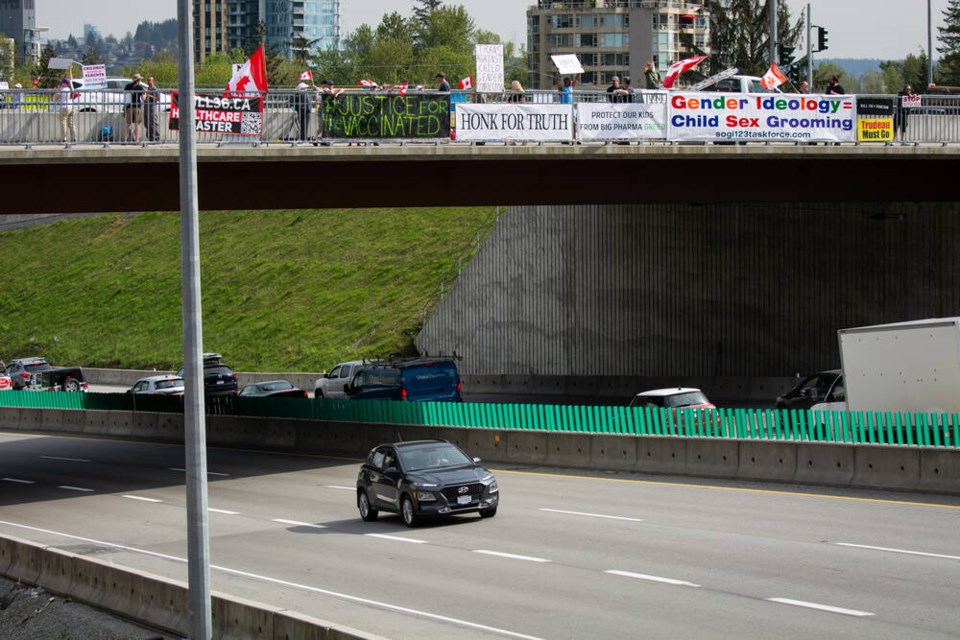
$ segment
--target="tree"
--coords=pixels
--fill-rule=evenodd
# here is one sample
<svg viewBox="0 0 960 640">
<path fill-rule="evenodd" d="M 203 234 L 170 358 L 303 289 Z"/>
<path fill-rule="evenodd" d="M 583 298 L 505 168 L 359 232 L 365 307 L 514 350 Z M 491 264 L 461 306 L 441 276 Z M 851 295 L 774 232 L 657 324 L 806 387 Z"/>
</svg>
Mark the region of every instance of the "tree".
<svg viewBox="0 0 960 640">
<path fill-rule="evenodd" d="M 708 66 L 709 74 L 716 73 L 730 67 L 737 67 L 744 75 L 763 75 L 770 66 L 770 37 L 769 33 L 770 15 L 770 2 L 766 0 L 709 0 L 712 57 Z M 776 0 L 776 6 L 778 22 L 777 39 L 781 45 L 797 47 L 804 25 L 802 17 L 792 24 L 790 11 L 785 0 Z"/>
<path fill-rule="evenodd" d="M 311 52 L 315 49 L 319 39 L 307 39 L 303 34 L 299 34 L 293 38 L 290 44 L 292 55 L 292 59 L 295 64 L 301 68 L 307 68 L 309 60 L 312 54 Z"/>
<path fill-rule="evenodd" d="M 880 63 L 880 68 L 884 78 L 886 91 L 892 93 L 896 93 L 906 84 L 910 84 L 918 93 L 926 86 L 927 64 L 927 55 L 921 51 L 920 55 L 909 54 L 904 60 L 896 61 L 885 61 Z"/>
<path fill-rule="evenodd" d="M 429 15 L 431 12 L 439 8 L 442 4 L 442 0 L 415 0 L 418 5 L 413 8 L 414 19 L 424 26 L 426 26 Z"/>
<path fill-rule="evenodd" d="M 960 0 L 949 0 L 947 7 L 943 12 L 944 20 L 944 27 L 938 27 L 938 39 L 941 44 L 937 49 L 942 55 L 937 70 L 937 83 L 953 86 L 960 85 Z"/>
<path fill-rule="evenodd" d="M 48 42 L 42 51 L 39 59 L 34 68 L 33 75 L 39 78 L 37 88 L 56 88 L 59 84 L 59 75 L 56 70 L 49 69 L 49 62 L 55 55 L 55 50 L 52 44 Z"/>
</svg>

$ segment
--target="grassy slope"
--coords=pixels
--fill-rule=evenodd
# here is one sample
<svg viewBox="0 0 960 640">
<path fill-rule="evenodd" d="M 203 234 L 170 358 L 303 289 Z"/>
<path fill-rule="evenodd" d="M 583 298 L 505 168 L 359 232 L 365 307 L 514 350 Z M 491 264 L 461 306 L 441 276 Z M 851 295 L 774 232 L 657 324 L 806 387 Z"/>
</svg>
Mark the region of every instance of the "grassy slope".
<svg viewBox="0 0 960 640">
<path fill-rule="evenodd" d="M 421 324 L 425 306 L 435 303 L 441 282 L 455 273 L 457 258 L 471 255 L 476 233 L 494 218 L 493 208 L 237 212 L 204 212 L 200 218 L 200 232 L 204 349 L 223 352 L 226 361 L 238 370 L 313 371 L 325 369 L 340 359 L 409 350 Z M 104 215 L 0 233 L 0 273 L 7 274 L 0 286 L 0 359 L 42 354 L 56 364 L 133 368 L 176 368 L 181 360 L 180 229 L 178 213 L 151 213 L 134 216 Z"/>
</svg>

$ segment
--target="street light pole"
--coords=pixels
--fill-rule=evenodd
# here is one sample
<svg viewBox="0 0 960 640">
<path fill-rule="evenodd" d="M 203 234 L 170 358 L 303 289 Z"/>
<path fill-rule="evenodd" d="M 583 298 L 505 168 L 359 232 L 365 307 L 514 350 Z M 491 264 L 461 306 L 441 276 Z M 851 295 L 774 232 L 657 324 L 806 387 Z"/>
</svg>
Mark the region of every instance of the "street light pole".
<svg viewBox="0 0 960 640">
<path fill-rule="evenodd" d="M 927 79 L 928 87 L 933 86 L 933 62 L 932 39 L 932 11 L 931 0 L 927 0 L 928 26 L 928 70 Z"/>
<path fill-rule="evenodd" d="M 778 55 L 777 10 L 778 0 L 769 0 L 770 22 L 770 56 L 771 64 L 775 64 L 779 63 Z"/>
</svg>

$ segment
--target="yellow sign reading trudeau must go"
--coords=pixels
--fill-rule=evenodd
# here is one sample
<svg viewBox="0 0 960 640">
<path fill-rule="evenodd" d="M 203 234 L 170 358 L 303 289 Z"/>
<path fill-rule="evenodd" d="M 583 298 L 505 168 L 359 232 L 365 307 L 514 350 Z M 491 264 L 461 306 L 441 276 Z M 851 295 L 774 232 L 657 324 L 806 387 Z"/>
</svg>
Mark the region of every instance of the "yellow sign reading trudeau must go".
<svg viewBox="0 0 960 640">
<path fill-rule="evenodd" d="M 892 142 L 894 139 L 894 124 L 892 118 L 878 118 L 876 119 L 862 119 L 858 120 L 858 141 L 863 142 Z"/>
</svg>

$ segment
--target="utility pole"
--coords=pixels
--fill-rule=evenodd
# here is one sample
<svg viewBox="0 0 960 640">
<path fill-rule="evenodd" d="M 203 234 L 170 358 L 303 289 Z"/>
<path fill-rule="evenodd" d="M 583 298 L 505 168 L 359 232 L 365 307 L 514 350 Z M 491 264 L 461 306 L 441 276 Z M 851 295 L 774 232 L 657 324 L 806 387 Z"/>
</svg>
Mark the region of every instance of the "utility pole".
<svg viewBox="0 0 960 640">
<path fill-rule="evenodd" d="M 806 31 L 807 53 L 807 79 L 809 90 L 812 94 L 813 90 L 813 54 L 812 37 L 811 14 L 811 6 L 808 2 L 806 9 Z"/>
<path fill-rule="evenodd" d="M 769 0 L 770 24 L 770 59 L 772 64 L 779 63 L 778 54 L 777 15 L 777 10 L 778 0 Z"/>
<path fill-rule="evenodd" d="M 191 640 L 210 640 L 212 636 L 212 616 L 210 572 L 204 386 L 203 378 L 198 203 L 197 184 L 192 15 L 192 0 L 178 0 L 179 74 L 179 158 L 180 180 L 182 321 L 184 376 L 185 381 L 184 414 L 188 560 L 189 628 Z"/>
<path fill-rule="evenodd" d="M 930 88 L 933 84 L 933 74 L 932 29 L 932 13 L 931 0 L 927 0 L 928 28 L 928 64 L 927 83 Z"/>
</svg>

